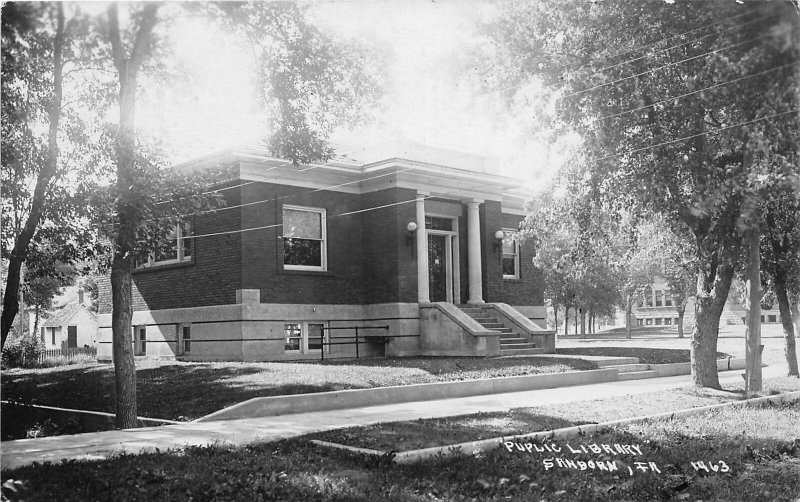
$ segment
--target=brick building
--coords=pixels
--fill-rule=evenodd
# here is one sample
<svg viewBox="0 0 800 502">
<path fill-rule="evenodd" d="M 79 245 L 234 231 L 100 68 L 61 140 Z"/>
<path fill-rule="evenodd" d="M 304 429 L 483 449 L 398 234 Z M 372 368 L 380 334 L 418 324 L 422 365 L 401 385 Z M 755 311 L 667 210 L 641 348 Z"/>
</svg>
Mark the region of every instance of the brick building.
<svg viewBox="0 0 800 502">
<path fill-rule="evenodd" d="M 296 167 L 258 147 L 235 148 L 178 166 L 187 171 L 226 164 L 237 174 L 223 186 L 226 208 L 185 221 L 173 234 L 172 245 L 158 251 L 134 271 L 132 339 L 136 355 L 198 360 L 276 360 L 395 355 L 490 355 L 545 352 L 554 350 L 554 333 L 544 330 L 543 284 L 540 272 L 532 266 L 532 247 L 518 242 L 515 232 L 524 216 L 518 180 L 495 174 L 485 158 L 408 143 L 394 143 L 360 154 L 358 160 L 341 159 L 324 164 Z M 101 284 L 98 359 L 111 359 L 110 287 Z"/>
</svg>

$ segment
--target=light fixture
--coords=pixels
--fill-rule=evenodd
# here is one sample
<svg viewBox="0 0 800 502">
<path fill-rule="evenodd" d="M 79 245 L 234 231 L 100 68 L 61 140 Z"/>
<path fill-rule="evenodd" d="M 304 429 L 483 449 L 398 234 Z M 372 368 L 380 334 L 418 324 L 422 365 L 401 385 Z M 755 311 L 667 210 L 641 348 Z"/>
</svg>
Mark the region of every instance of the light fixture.
<svg viewBox="0 0 800 502">
<path fill-rule="evenodd" d="M 495 240 L 494 244 L 494 248 L 495 252 L 502 250 L 503 241 L 505 236 L 505 232 L 502 230 L 497 230 L 494 235 Z"/>
<path fill-rule="evenodd" d="M 412 258 L 415 254 L 415 246 L 412 246 L 412 243 L 415 241 L 417 226 L 416 222 L 412 221 L 407 224 L 407 233 L 406 240 L 407 246 L 411 246 Z"/>
</svg>

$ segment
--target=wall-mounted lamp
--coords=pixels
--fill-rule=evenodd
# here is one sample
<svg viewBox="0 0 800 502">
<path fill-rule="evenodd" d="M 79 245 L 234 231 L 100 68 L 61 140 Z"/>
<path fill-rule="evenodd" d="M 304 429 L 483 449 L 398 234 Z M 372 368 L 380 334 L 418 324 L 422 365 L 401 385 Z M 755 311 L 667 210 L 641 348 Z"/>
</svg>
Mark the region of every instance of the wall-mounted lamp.
<svg viewBox="0 0 800 502">
<path fill-rule="evenodd" d="M 415 247 L 417 246 L 412 245 L 415 241 L 416 236 L 417 226 L 416 222 L 412 221 L 407 224 L 407 238 L 406 240 L 407 246 L 411 246 L 412 258 L 415 254 Z"/>
<path fill-rule="evenodd" d="M 497 252 L 502 250 L 503 242 L 505 235 L 504 231 L 502 230 L 497 230 L 494 235 L 495 240 L 494 243 L 494 251 Z"/>
</svg>

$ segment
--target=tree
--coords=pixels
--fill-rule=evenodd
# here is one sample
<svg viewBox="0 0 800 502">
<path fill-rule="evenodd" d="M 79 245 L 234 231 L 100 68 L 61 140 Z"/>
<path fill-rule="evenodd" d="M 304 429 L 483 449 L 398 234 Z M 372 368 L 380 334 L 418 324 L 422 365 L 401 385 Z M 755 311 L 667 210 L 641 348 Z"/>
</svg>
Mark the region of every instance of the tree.
<svg viewBox="0 0 800 502">
<path fill-rule="evenodd" d="M 2 123 L 3 201 L 12 200 L 13 211 L 10 216 L 3 215 L 3 258 L 9 262 L 3 301 L 1 344 L 4 344 L 19 308 L 20 270 L 28 255 L 29 246 L 44 215 L 47 193 L 57 174 L 59 155 L 58 135 L 62 108 L 63 61 L 66 32 L 63 4 L 47 5 L 10 3 L 4 6 L 2 16 Z M 29 206 L 25 208 L 18 196 L 31 175 L 35 176 L 35 186 L 29 198 Z M 47 124 L 47 135 L 44 139 L 34 131 L 42 123 Z M 9 252 L 6 247 L 7 241 L 14 241 Z"/>
<path fill-rule="evenodd" d="M 763 270 L 768 276 L 778 304 L 785 341 L 785 356 L 787 361 L 788 375 L 799 376 L 793 320 L 797 312 L 797 300 L 800 293 L 800 199 L 791 187 L 785 186 L 770 196 L 765 205 L 763 243 L 761 247 L 763 260 Z"/>
<path fill-rule="evenodd" d="M 720 388 L 716 368 L 716 349 L 719 321 L 739 257 L 742 231 L 748 227 L 751 188 L 774 152 L 764 150 L 764 145 L 797 127 L 796 72 L 791 72 L 798 55 L 798 21 L 790 6 L 783 4 L 738 4 L 730 2 L 677 2 L 673 3 L 546 1 L 534 4 L 512 3 L 493 27 L 500 60 L 512 61 L 519 79 L 542 78 L 559 95 L 555 107 L 558 124 L 564 131 L 576 131 L 583 139 L 586 166 L 597 189 L 595 194 L 631 211 L 661 214 L 676 233 L 688 235 L 697 272 L 695 328 L 692 337 L 691 374 L 696 385 Z M 757 151 L 765 158 L 753 161 Z"/>
<path fill-rule="evenodd" d="M 264 85 L 265 102 L 278 108 L 276 123 L 269 132 L 269 144 L 274 151 L 296 164 L 327 160 L 333 153 L 326 140 L 335 126 L 363 117 L 364 107 L 375 96 L 374 81 L 366 72 L 365 64 L 349 46 L 335 43 L 308 24 L 303 13 L 294 3 L 214 3 L 205 7 L 213 13 L 225 15 L 225 21 L 243 33 L 251 43 L 258 62 L 258 78 Z M 132 312 L 131 291 L 131 273 L 137 258 L 148 250 L 139 243 L 153 244 L 164 238 L 170 223 L 174 225 L 189 210 L 197 212 L 207 208 L 206 200 L 193 199 L 200 204 L 192 207 L 190 197 L 182 197 L 172 190 L 172 217 L 156 217 L 166 210 L 151 203 L 153 192 L 162 191 L 163 185 L 153 181 L 154 174 L 164 176 L 150 152 L 144 152 L 134 130 L 138 72 L 152 64 L 153 45 L 159 42 L 153 31 L 159 20 L 160 3 L 149 3 L 128 12 L 133 25 L 126 31 L 120 27 L 118 5 L 112 3 L 107 11 L 109 54 L 119 80 L 119 123 L 115 136 L 116 184 L 114 192 L 113 253 L 111 264 L 113 355 L 116 375 L 117 427 L 134 427 L 136 418 L 135 368 L 130 338 Z M 210 183 L 215 173 L 208 173 Z"/>
</svg>

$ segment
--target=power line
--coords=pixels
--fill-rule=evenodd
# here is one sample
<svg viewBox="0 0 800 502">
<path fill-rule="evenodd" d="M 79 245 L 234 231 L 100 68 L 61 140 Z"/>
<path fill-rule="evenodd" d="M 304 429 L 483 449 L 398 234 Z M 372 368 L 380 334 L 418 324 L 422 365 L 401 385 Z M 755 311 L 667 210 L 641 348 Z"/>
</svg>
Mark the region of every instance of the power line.
<svg viewBox="0 0 800 502">
<path fill-rule="evenodd" d="M 329 218 L 348 216 L 390 207 L 397 206 L 419 201 L 423 201 L 428 199 L 445 195 L 452 195 L 456 193 L 469 191 L 484 186 L 484 184 L 480 184 L 471 187 L 432 195 L 428 195 L 411 199 L 369 208 L 332 215 Z M 282 227 L 283 223 L 279 223 L 255 227 L 203 234 L 199 234 L 186 236 L 182 236 L 181 239 L 198 239 L 204 237 L 208 237 L 234 234 L 267 229 Z M 166 239 L 175 241 L 178 237 Z"/>
<path fill-rule="evenodd" d="M 616 154 L 607 155 L 607 156 L 590 159 L 588 163 L 591 163 L 640 152 L 688 140 L 709 134 L 715 134 L 719 132 L 727 130 L 757 122 L 774 118 L 792 113 L 800 112 L 800 108 L 763 117 L 720 128 L 692 135 L 669 141 Z"/>
<path fill-rule="evenodd" d="M 797 65 L 796 61 L 795 61 L 781 65 L 753 74 L 744 76 L 734 79 L 712 85 L 707 87 L 680 95 L 662 99 L 653 103 L 624 111 L 618 113 L 597 118 L 596 121 L 601 121 L 621 116 L 630 113 L 653 107 L 653 106 L 671 101 L 676 100 L 708 90 L 713 89 L 759 76 L 784 68 L 790 66 Z"/>
<path fill-rule="evenodd" d="M 670 36 L 669 37 L 610 56 L 604 59 L 607 61 L 623 55 L 653 46 L 672 39 L 692 33 L 692 32 L 707 28 L 711 26 L 719 25 L 724 22 L 750 14 L 751 13 L 743 13 L 690 30 L 686 32 Z M 766 16 L 716 32 L 712 34 L 690 40 L 690 41 L 661 50 L 659 52 L 670 50 L 685 45 L 696 42 L 713 35 L 744 26 L 751 23 L 765 19 L 768 16 Z M 603 71 L 647 57 L 647 55 L 630 59 L 614 65 L 596 70 L 595 75 Z M 501 89 L 497 92 L 504 92 L 518 88 L 528 84 L 528 81 L 505 88 Z M 592 63 L 588 62 L 574 69 L 578 71 Z M 478 95 L 486 95 L 491 94 L 491 92 L 487 92 Z"/>
<path fill-rule="evenodd" d="M 593 90 L 611 85 L 634 78 L 651 73 L 660 69 L 671 67 L 709 55 L 724 51 L 736 47 L 751 43 L 767 37 L 774 36 L 770 33 L 755 38 L 710 51 L 678 61 L 669 63 L 655 68 L 626 77 L 620 78 L 606 83 L 600 84 L 578 91 L 561 96 L 559 99 L 563 99 L 585 93 Z M 787 31 L 784 28 L 783 32 Z"/>
</svg>

